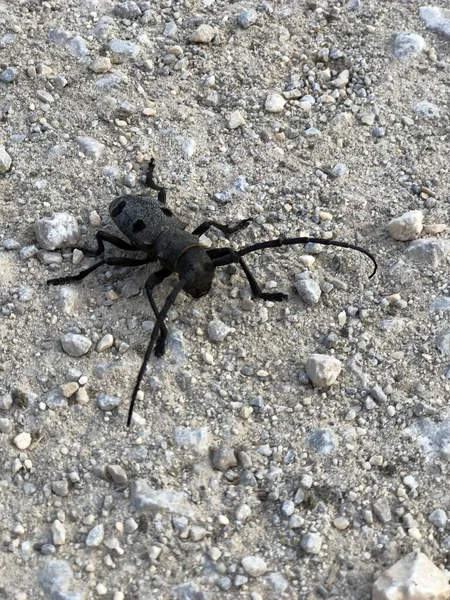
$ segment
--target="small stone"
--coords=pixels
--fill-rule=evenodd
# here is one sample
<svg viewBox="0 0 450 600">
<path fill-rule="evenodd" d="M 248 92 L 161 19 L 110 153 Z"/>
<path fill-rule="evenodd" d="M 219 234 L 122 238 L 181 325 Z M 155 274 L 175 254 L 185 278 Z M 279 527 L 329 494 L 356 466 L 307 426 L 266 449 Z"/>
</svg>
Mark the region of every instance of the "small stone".
<svg viewBox="0 0 450 600">
<path fill-rule="evenodd" d="M 31 246 L 26 246 L 22 247 L 19 253 L 20 259 L 23 260 L 27 260 L 37 255 L 38 251 L 37 247 L 33 245 Z"/>
<path fill-rule="evenodd" d="M 448 519 L 445 511 L 441 509 L 437 509 L 433 511 L 432 512 L 428 517 L 428 521 L 436 527 L 445 529 Z"/>
<path fill-rule="evenodd" d="M 294 286 L 301 299 L 305 304 L 310 305 L 316 304 L 319 300 L 322 293 L 321 289 L 319 285 L 315 280 L 311 279 L 303 279 L 295 282 Z"/>
<path fill-rule="evenodd" d="M 66 531 L 64 526 L 57 518 L 52 525 L 52 534 L 53 544 L 56 546 L 60 546 L 65 544 L 66 538 Z"/>
<path fill-rule="evenodd" d="M 410 241 L 418 238 L 423 228 L 423 213 L 419 210 L 413 210 L 407 212 L 391 221 L 388 226 L 389 233 L 393 239 L 401 241 Z"/>
<path fill-rule="evenodd" d="M 109 47 L 111 54 L 111 58 L 113 62 L 117 63 L 121 63 L 127 60 L 136 58 L 140 52 L 140 47 L 130 41 L 113 38 L 109 43 Z"/>
<path fill-rule="evenodd" d="M 91 347 L 92 343 L 87 337 L 79 334 L 67 333 L 61 338 L 61 342 L 63 350 L 69 355 L 75 357 L 80 357 L 87 353 Z"/>
<path fill-rule="evenodd" d="M 248 29 L 250 26 L 255 24 L 258 18 L 258 14 L 255 9 L 251 8 L 251 9 L 244 10 L 239 14 L 238 19 L 238 24 L 244 29 Z"/>
<path fill-rule="evenodd" d="M 94 527 L 90 530 L 88 534 L 85 542 L 88 547 L 96 547 L 100 546 L 103 541 L 104 537 L 104 524 L 99 524 Z"/>
<path fill-rule="evenodd" d="M 111 61 L 109 57 L 99 56 L 92 61 L 89 66 L 89 69 L 95 73 L 105 73 L 110 70 L 112 65 Z"/>
<path fill-rule="evenodd" d="M 104 394 L 100 394 L 97 399 L 97 403 L 100 409 L 104 411 L 111 411 L 119 406 L 121 402 L 120 398 L 113 396 L 109 396 Z"/>
<path fill-rule="evenodd" d="M 113 334 L 105 334 L 99 341 L 97 345 L 97 352 L 102 352 L 110 348 L 114 345 L 114 339 L 112 335 Z"/>
<path fill-rule="evenodd" d="M 3 145 L 0 145 L 0 174 L 3 174 L 7 172 L 10 168 L 12 163 L 12 159 L 10 155 L 8 153 Z"/>
<path fill-rule="evenodd" d="M 436 566 L 430 560 L 427 556 L 419 551 L 415 551 L 405 556 L 381 574 L 375 582 L 372 589 L 372 600 L 393 600 L 397 599 L 408 600 L 447 600 L 450 595 L 450 589 L 447 576 Z"/>
<path fill-rule="evenodd" d="M 196 149 L 196 144 L 195 140 L 191 139 L 190 139 L 183 142 L 182 147 L 182 151 L 183 153 L 187 158 L 191 158 L 194 154 Z"/>
<path fill-rule="evenodd" d="M 0 82 L 7 83 L 11 83 L 15 80 L 17 76 L 17 72 L 14 68 L 10 67 L 8 67 L 0 73 Z"/>
<path fill-rule="evenodd" d="M 289 517 L 294 513 L 295 509 L 295 504 L 292 500 L 287 500 L 283 502 L 281 509 L 281 511 L 284 517 Z"/>
<path fill-rule="evenodd" d="M 265 574 L 267 570 L 267 564 L 261 557 L 255 556 L 247 556 L 242 559 L 241 563 L 244 570 L 246 574 L 252 577 L 259 577 Z"/>
<path fill-rule="evenodd" d="M 11 407 L 13 403 L 13 398 L 12 394 L 7 394 L 0 396 L 0 410 L 4 410 L 6 411 L 10 410 Z"/>
<path fill-rule="evenodd" d="M 448 39 L 450 39 L 450 10 L 447 8 L 442 8 L 435 6 L 424 6 L 419 8 L 419 16 L 422 21 L 424 21 L 426 28 L 442 35 Z"/>
<path fill-rule="evenodd" d="M 319 554 L 323 541 L 322 537 L 317 533 L 306 533 L 302 538 L 300 544 L 301 548 L 308 554 Z"/>
<path fill-rule="evenodd" d="M 333 524 L 334 527 L 339 530 L 343 530 L 347 529 L 350 523 L 348 519 L 344 517 L 338 517 L 334 519 Z"/>
<path fill-rule="evenodd" d="M 119 465 L 108 465 L 107 469 L 108 475 L 112 478 L 113 482 L 119 485 L 127 485 L 128 481 L 127 475 L 125 470 Z"/>
<path fill-rule="evenodd" d="M 307 437 L 308 442 L 313 446 L 317 453 L 322 454 L 326 454 L 330 453 L 335 449 L 336 445 L 336 441 L 334 433 L 330 428 L 316 430 Z M 300 493 L 298 489 L 296 496 Z"/>
<path fill-rule="evenodd" d="M 386 523 L 390 521 L 392 517 L 390 507 L 387 498 L 381 497 L 372 504 L 373 511 L 381 523 Z"/>
<path fill-rule="evenodd" d="M 154 561 L 158 559 L 162 551 L 162 548 L 154 545 L 149 548 L 149 556 L 150 560 Z"/>
<path fill-rule="evenodd" d="M 209 323 L 208 328 L 208 335 L 210 340 L 214 342 L 220 342 L 224 340 L 230 332 L 231 328 L 224 323 L 218 319 L 215 319 Z"/>
<path fill-rule="evenodd" d="M 238 462 L 234 450 L 228 446 L 222 445 L 214 450 L 212 458 L 212 463 L 214 468 L 222 472 L 228 471 L 227 470 L 232 467 L 237 466 Z"/>
<path fill-rule="evenodd" d="M 423 37 L 419 35 L 410 33 L 401 32 L 397 34 L 394 43 L 394 55 L 396 58 L 401 60 L 415 56 L 421 52 L 426 48 L 426 43 Z"/>
<path fill-rule="evenodd" d="M 71 215 L 67 213 L 54 213 L 51 218 L 45 217 L 38 220 L 35 224 L 35 232 L 38 243 L 44 250 L 54 250 L 58 248 L 74 245 L 78 241 L 80 234 L 77 220 Z"/>
<path fill-rule="evenodd" d="M 26 432 L 23 432 L 19 434 L 14 438 L 14 443 L 17 448 L 21 450 L 25 450 L 26 449 L 30 446 L 31 442 L 32 439 L 30 434 Z"/>
<path fill-rule="evenodd" d="M 84 600 L 86 596 L 84 591 L 76 587 L 71 567 L 67 561 L 63 560 L 52 560 L 47 561 L 39 573 L 39 583 L 50 598 L 65 600 Z M 51 545 L 54 550 L 54 545 L 46 544 L 49 551 Z M 51 554 L 52 552 L 47 551 L 43 554 Z"/>
<path fill-rule="evenodd" d="M 229 129 L 235 129 L 244 125 L 246 121 L 239 110 L 237 110 L 230 114 L 230 115 L 228 119 L 228 125 Z"/>
<path fill-rule="evenodd" d="M 67 480 L 63 479 L 58 481 L 52 482 L 52 490 L 54 494 L 60 497 L 64 497 L 68 496 L 69 492 L 69 485 Z"/>
<path fill-rule="evenodd" d="M 206 351 L 202 353 L 202 358 L 205 363 L 209 365 L 212 365 L 214 362 L 214 358 L 212 354 Z"/>
<path fill-rule="evenodd" d="M 190 40 L 194 43 L 203 44 L 210 43 L 214 38 L 216 34 L 216 29 L 211 26 L 207 24 L 201 24 L 191 36 Z"/>
<path fill-rule="evenodd" d="M 278 113 L 283 111 L 286 102 L 282 95 L 276 92 L 269 92 L 266 98 L 265 103 L 265 107 L 264 105 L 266 111 L 272 113 Z"/>
<path fill-rule="evenodd" d="M 428 119 L 432 119 L 439 116 L 440 112 L 439 108 L 434 104 L 428 101 L 421 101 L 414 105 L 413 110 L 421 116 Z"/>
<path fill-rule="evenodd" d="M 405 252 L 405 256 L 409 259 L 420 265 L 435 269 L 439 267 L 446 259 L 450 252 L 450 241 L 433 238 L 429 238 L 412 241 L 409 245 Z"/>
<path fill-rule="evenodd" d="M 44 103 L 46 103 L 50 104 L 54 103 L 54 98 L 48 91 L 44 90 L 37 90 L 36 95 L 37 99 Z"/>
<path fill-rule="evenodd" d="M 78 390 L 80 385 L 76 382 L 68 382 L 66 383 L 65 383 L 60 386 L 60 390 L 62 394 L 65 398 L 69 398 L 75 394 Z"/>
<path fill-rule="evenodd" d="M 207 531 L 204 527 L 196 526 L 192 526 L 190 530 L 189 536 L 191 541 L 196 542 L 198 542 L 205 538 L 208 532 Z"/>
<path fill-rule="evenodd" d="M 1 244 L 2 248 L 8 251 L 16 250 L 20 248 L 20 243 L 17 241 L 13 239 L 5 239 Z"/>
<path fill-rule="evenodd" d="M 267 576 L 267 580 L 270 585 L 275 592 L 282 594 L 286 591 L 289 586 L 289 582 L 286 579 L 281 573 L 277 572 L 272 572 Z"/>
<path fill-rule="evenodd" d="M 191 503 L 188 495 L 184 492 L 180 492 L 169 488 L 159 489 L 152 489 L 144 479 L 139 479 L 134 481 L 131 487 L 131 496 L 134 507 L 139 511 L 143 511 L 152 513 L 167 512 L 179 516 L 184 516 L 194 520 L 197 516 L 195 507 Z"/>
<path fill-rule="evenodd" d="M 308 357 L 306 365 L 306 372 L 314 387 L 322 388 L 331 386 L 335 382 L 341 371 L 341 362 L 333 356 L 331 356 L 320 354 L 313 354 Z"/>
<path fill-rule="evenodd" d="M 347 70 L 343 70 L 338 76 L 338 77 L 330 82 L 331 85 L 336 88 L 343 88 L 348 84 L 349 80 L 349 71 Z"/>
<path fill-rule="evenodd" d="M 104 144 L 101 143 L 93 138 L 89 137 L 81 137 L 77 137 L 77 142 L 80 146 L 83 153 L 87 156 L 95 159 L 95 160 L 99 159 L 105 148 Z"/>
<path fill-rule="evenodd" d="M 114 14 L 120 18 L 127 19 L 135 19 L 139 18 L 142 14 L 142 12 L 138 5 L 132 0 L 127 0 L 129 1 L 122 2 L 115 5 L 113 10 Z"/>
<path fill-rule="evenodd" d="M 174 430 L 174 440 L 176 444 L 194 450 L 199 453 L 207 453 L 209 446 L 208 430 L 206 427 L 202 427 L 195 429 L 178 426 Z"/>
</svg>

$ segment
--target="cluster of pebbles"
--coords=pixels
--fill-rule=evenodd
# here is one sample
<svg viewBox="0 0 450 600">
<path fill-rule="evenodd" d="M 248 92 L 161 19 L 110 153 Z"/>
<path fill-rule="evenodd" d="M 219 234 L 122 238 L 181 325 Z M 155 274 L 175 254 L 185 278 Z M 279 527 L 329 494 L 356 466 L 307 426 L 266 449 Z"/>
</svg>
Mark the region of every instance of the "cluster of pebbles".
<svg viewBox="0 0 450 600">
<path fill-rule="evenodd" d="M 399 0 L 310 0 L 234 3 L 216 1 L 0 0 L 0 464 L 1 547 L 0 594 L 12 600 L 175 598 L 180 600 L 293 598 L 443 600 L 449 599 L 450 499 L 447 487 L 450 455 L 450 337 L 448 103 L 450 64 L 450 11 L 434 5 L 415 7 Z M 165 357 L 151 359 L 129 431 L 125 426 L 128 403 L 154 321 L 143 288 L 149 269 L 101 268 L 80 283 L 49 288 L 45 281 L 87 268 L 98 229 L 111 229 L 107 204 L 119 194 L 142 193 L 148 161 L 155 156 L 157 179 L 167 187 L 169 207 L 192 229 L 207 218 L 228 223 L 252 216 L 252 225 L 229 240 L 214 227 L 200 239 L 206 247 L 237 247 L 276 237 L 313 236 L 358 244 L 377 256 L 378 273 L 369 281 L 370 261 L 356 252 L 313 244 L 248 255 L 251 268 L 264 290 L 291 291 L 284 304 L 254 300 L 243 273 L 235 266 L 219 269 L 211 293 L 198 303 L 180 295 L 168 316 L 169 335 Z M 166 298 L 170 283 L 155 292 L 158 304 Z"/>
</svg>

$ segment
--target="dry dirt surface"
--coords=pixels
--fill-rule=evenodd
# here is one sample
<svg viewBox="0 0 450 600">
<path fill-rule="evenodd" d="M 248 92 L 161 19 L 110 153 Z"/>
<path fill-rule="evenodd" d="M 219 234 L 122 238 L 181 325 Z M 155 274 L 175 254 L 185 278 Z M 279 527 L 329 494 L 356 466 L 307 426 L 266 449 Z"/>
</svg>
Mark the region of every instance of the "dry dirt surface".
<svg viewBox="0 0 450 600">
<path fill-rule="evenodd" d="M 218 0 L 156 0 L 118 3 L 111 0 L 1 0 L 0 17 L 0 598 L 9 600 L 166 599 L 326 599 L 369 600 L 377 574 L 416 548 L 443 570 L 449 567 L 450 536 L 446 533 L 449 492 L 450 414 L 449 160 L 450 24 L 430 25 L 419 3 L 403 0 L 251 0 L 247 3 Z M 370 280 L 371 260 L 354 250 L 314 245 L 273 249 L 248 255 L 248 263 L 264 291 L 288 293 L 289 299 L 279 303 L 253 298 L 243 271 L 236 264 L 217 269 L 211 292 L 197 301 L 181 293 L 168 316 L 169 344 L 164 358 L 150 357 L 130 429 L 126 427 L 128 404 L 155 320 L 143 286 L 156 264 L 134 268 L 102 266 L 82 281 L 47 287 L 46 280 L 75 274 L 96 261 L 72 246 L 95 248 L 95 234 L 102 229 L 119 236 L 107 208 L 120 194 L 157 194 L 144 185 L 150 158 L 156 158 L 155 179 L 167 188 L 167 205 L 191 230 L 209 218 L 225 224 L 253 218 L 248 228 L 227 237 L 213 226 L 200 240 L 207 247 L 239 247 L 279 237 L 314 236 L 358 244 L 375 255 L 379 270 Z M 177 280 L 174 274 L 156 289 L 155 300 L 160 307 Z M 143 257 L 106 245 L 106 255 Z"/>
</svg>

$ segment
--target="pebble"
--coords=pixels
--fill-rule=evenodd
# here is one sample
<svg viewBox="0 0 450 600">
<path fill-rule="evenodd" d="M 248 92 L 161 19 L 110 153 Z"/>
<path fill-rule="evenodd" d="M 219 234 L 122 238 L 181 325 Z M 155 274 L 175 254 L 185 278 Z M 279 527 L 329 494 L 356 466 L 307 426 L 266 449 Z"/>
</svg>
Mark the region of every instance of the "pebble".
<svg viewBox="0 0 450 600">
<path fill-rule="evenodd" d="M 308 357 L 305 368 L 308 376 L 314 387 L 322 388 L 331 386 L 335 382 L 341 371 L 341 362 L 333 356 L 331 356 L 320 354 L 313 354 Z"/>
<path fill-rule="evenodd" d="M 31 435 L 27 432 L 23 432 L 19 434 L 14 438 L 14 443 L 17 448 L 21 450 L 23 450 L 27 449 L 30 445 L 32 440 Z"/>
<path fill-rule="evenodd" d="M 414 105 L 413 110 L 421 116 L 428 119 L 433 119 L 438 117 L 440 113 L 439 107 L 432 103 L 428 101 L 420 101 Z"/>
<path fill-rule="evenodd" d="M 305 304 L 310 305 L 316 304 L 319 300 L 321 296 L 322 292 L 320 286 L 315 280 L 311 279 L 305 279 L 294 282 L 294 286 L 301 299 Z"/>
<path fill-rule="evenodd" d="M 446 331 L 446 332 L 439 334 L 436 340 L 435 346 L 442 356 L 450 356 L 450 331 Z"/>
<path fill-rule="evenodd" d="M 344 530 L 348 528 L 350 523 L 348 519 L 344 517 L 338 517 L 333 520 L 333 525 L 336 529 L 340 530 Z"/>
<path fill-rule="evenodd" d="M 330 453 L 335 450 L 336 445 L 336 441 L 334 432 L 330 429 L 320 429 L 315 431 L 308 436 L 307 440 L 314 448 L 318 454 L 326 454 Z M 299 493 L 299 489 L 294 499 L 297 503 L 297 496 Z M 303 501 L 303 496 L 300 501 Z"/>
<path fill-rule="evenodd" d="M 332 86 L 339 89 L 344 87 L 348 84 L 349 80 L 349 72 L 348 70 L 344 70 L 333 80 L 330 83 Z"/>
<path fill-rule="evenodd" d="M 423 37 L 417 34 L 401 32 L 396 35 L 393 52 L 395 57 L 400 60 L 416 56 L 426 48 L 426 43 Z"/>
<path fill-rule="evenodd" d="M 196 148 L 196 144 L 195 140 L 191 139 L 184 141 L 182 145 L 182 151 L 184 155 L 188 158 L 190 158 L 194 155 Z"/>
<path fill-rule="evenodd" d="M 69 485 L 67 480 L 63 479 L 58 481 L 52 482 L 52 492 L 56 495 L 60 497 L 64 497 L 68 496 L 69 492 Z"/>
<path fill-rule="evenodd" d="M 266 98 L 265 103 L 265 111 L 272 113 L 278 113 L 283 111 L 286 102 L 282 95 L 276 92 L 269 92 Z"/>
<path fill-rule="evenodd" d="M 231 129 L 235 129 L 244 125 L 246 121 L 245 120 L 245 119 L 239 110 L 236 110 L 229 115 L 228 122 L 228 128 Z"/>
<path fill-rule="evenodd" d="M 215 319 L 209 323 L 208 328 L 208 336 L 211 341 L 216 342 L 220 342 L 224 340 L 230 332 L 231 328 L 224 323 L 218 319 Z"/>
<path fill-rule="evenodd" d="M 195 429 L 178 426 L 174 430 L 174 440 L 177 445 L 185 447 L 194 450 L 199 453 L 204 453 L 208 452 L 209 446 L 209 441 L 208 430 L 206 427 L 202 427 Z"/>
<path fill-rule="evenodd" d="M 66 531 L 64 525 L 57 518 L 52 525 L 52 534 L 53 544 L 56 546 L 60 546 L 65 544 L 66 538 Z"/>
<path fill-rule="evenodd" d="M 111 411 L 119 406 L 121 402 L 121 400 L 119 397 L 102 394 L 97 397 L 97 404 L 101 410 L 105 411 Z"/>
<path fill-rule="evenodd" d="M 174 515 L 187 517 L 192 519 L 196 518 L 196 510 L 195 506 L 191 504 L 187 493 L 174 490 L 170 488 L 158 489 L 153 489 L 144 479 L 136 479 L 131 486 L 131 494 L 133 506 L 136 510 L 154 513 L 163 512 L 168 512 Z"/>
<path fill-rule="evenodd" d="M 140 47 L 130 41 L 113 38 L 108 44 L 111 54 L 111 58 L 112 62 L 119 64 L 127 60 L 134 59 L 139 55 L 140 51 Z"/>
<path fill-rule="evenodd" d="M 238 17 L 238 24 L 244 29 L 248 29 L 252 25 L 256 23 L 258 19 L 258 14 L 255 9 L 251 8 L 242 11 Z"/>
<path fill-rule="evenodd" d="M 127 485 L 128 481 L 127 475 L 125 470 L 119 465 L 108 465 L 107 469 L 108 475 L 112 478 L 113 482 L 119 485 Z"/>
<path fill-rule="evenodd" d="M 80 385 L 76 382 L 68 382 L 66 383 L 65 383 L 60 386 L 60 390 L 62 394 L 65 398 L 69 398 L 75 394 L 78 390 Z"/>
<path fill-rule="evenodd" d="M 27 260 L 37 255 L 38 251 L 37 247 L 33 245 L 29 246 L 26 246 L 22 247 L 19 253 L 20 259 L 23 260 Z"/>
<path fill-rule="evenodd" d="M 390 521 L 392 518 L 390 507 L 387 498 L 381 497 L 373 503 L 372 508 L 375 515 L 376 515 L 380 522 L 384 524 Z"/>
<path fill-rule="evenodd" d="M 114 345 L 114 339 L 112 335 L 113 334 L 105 334 L 99 341 L 96 348 L 99 353 L 104 351 L 110 348 Z"/>
<path fill-rule="evenodd" d="M 80 234 L 78 223 L 75 217 L 67 213 L 55 213 L 50 217 L 44 217 L 35 222 L 35 232 L 38 244 L 45 250 L 54 250 L 62 247 L 74 245 L 78 241 Z"/>
<path fill-rule="evenodd" d="M 190 41 L 194 43 L 201 44 L 206 44 L 211 42 L 214 38 L 216 34 L 216 29 L 211 26 L 207 24 L 201 24 L 195 31 L 191 36 Z"/>
<path fill-rule="evenodd" d="M 236 511 L 235 516 L 236 520 L 240 522 L 244 522 L 251 516 L 252 512 L 250 506 L 246 504 L 241 504 Z"/>
<path fill-rule="evenodd" d="M 14 68 L 10 67 L 5 68 L 0 74 L 0 82 L 7 83 L 12 83 L 17 77 L 17 72 Z"/>
<path fill-rule="evenodd" d="M 129 0 L 115 5 L 113 9 L 113 13 L 117 16 L 124 19 L 135 19 L 139 18 L 142 14 L 142 12 L 138 5 L 133 0 Z"/>
<path fill-rule="evenodd" d="M 79 292 L 72 287 L 65 287 L 65 286 L 60 289 L 58 304 L 60 310 L 67 315 L 73 315 L 75 312 L 77 303 L 79 296 Z"/>
<path fill-rule="evenodd" d="M 104 537 L 104 524 L 99 524 L 92 528 L 89 532 L 86 539 L 86 545 L 89 547 L 96 547 L 100 546 L 103 541 Z"/>
<path fill-rule="evenodd" d="M 449 39 L 450 39 L 450 11 L 447 9 L 434 6 L 424 6 L 419 8 L 419 16 L 422 21 L 424 21 L 426 28 L 440 34 Z"/>
<path fill-rule="evenodd" d="M 440 528 L 444 529 L 446 526 L 448 519 L 446 513 L 443 509 L 434 509 L 436 510 L 432 511 L 428 517 L 428 521 L 433 525 L 438 528 Z"/>
<path fill-rule="evenodd" d="M 45 563 L 39 572 L 38 579 L 39 583 L 45 592 L 47 592 L 49 598 L 61 600 L 86 600 L 85 590 L 80 589 L 78 582 L 75 582 L 70 564 L 64 560 L 57 560 L 51 559 Z"/>
<path fill-rule="evenodd" d="M 10 168 L 12 163 L 12 159 L 10 155 L 8 153 L 3 145 L 0 145 L 0 174 L 3 174 L 7 172 Z"/>
<path fill-rule="evenodd" d="M 266 563 L 261 557 L 255 556 L 247 556 L 242 559 L 241 563 L 244 570 L 246 574 L 252 577 L 256 578 L 261 576 L 265 574 L 268 568 Z"/>
<path fill-rule="evenodd" d="M 45 90 L 37 90 L 36 95 L 37 99 L 44 103 L 52 104 L 55 100 L 53 96 L 48 92 Z"/>
<path fill-rule="evenodd" d="M 91 340 L 85 336 L 79 334 L 71 333 L 67 333 L 61 338 L 61 342 L 63 350 L 69 355 L 73 357 L 80 357 L 87 353 L 90 349 L 92 345 Z"/>
<path fill-rule="evenodd" d="M 423 213 L 419 210 L 413 210 L 407 212 L 391 221 L 388 226 L 389 233 L 393 239 L 401 241 L 410 241 L 418 238 L 423 228 Z"/>
<path fill-rule="evenodd" d="M 214 363 L 214 359 L 213 355 L 209 352 L 206 351 L 202 353 L 202 358 L 205 363 L 209 365 L 211 365 Z"/>
<path fill-rule="evenodd" d="M 11 408 L 13 403 L 13 399 L 12 394 L 6 394 L 0 396 L 0 410 L 4 410 L 7 411 Z"/>
<path fill-rule="evenodd" d="M 445 262 L 446 259 L 450 252 L 450 241 L 433 238 L 429 238 L 412 241 L 409 245 L 405 252 L 405 256 L 419 265 L 435 269 Z"/>
<path fill-rule="evenodd" d="M 20 248 L 20 243 L 13 239 L 5 239 L 1 244 L 2 248 L 8 251 L 16 250 Z"/>
<path fill-rule="evenodd" d="M 308 554 L 319 554 L 323 543 L 323 538 L 317 533 L 306 533 L 302 538 L 300 544 L 301 548 Z"/>
<path fill-rule="evenodd" d="M 112 64 L 110 58 L 108 57 L 99 56 L 90 63 L 89 69 L 95 73 L 104 73 L 108 72 L 111 68 Z"/>
<path fill-rule="evenodd" d="M 77 142 L 80 146 L 82 151 L 85 155 L 95 159 L 99 159 L 103 152 L 105 148 L 104 144 L 90 137 L 77 136 Z"/>
<path fill-rule="evenodd" d="M 237 466 L 238 462 L 234 450 L 228 446 L 222 445 L 214 450 L 212 457 L 212 463 L 214 468 L 222 472 L 226 471 L 232 467 Z"/>
<path fill-rule="evenodd" d="M 397 598 L 404 600 L 446 600 L 450 595 L 450 588 L 446 574 L 433 564 L 429 557 L 417 550 L 406 555 L 379 576 L 373 584 L 372 593 L 372 600 L 391 600 Z"/>
</svg>

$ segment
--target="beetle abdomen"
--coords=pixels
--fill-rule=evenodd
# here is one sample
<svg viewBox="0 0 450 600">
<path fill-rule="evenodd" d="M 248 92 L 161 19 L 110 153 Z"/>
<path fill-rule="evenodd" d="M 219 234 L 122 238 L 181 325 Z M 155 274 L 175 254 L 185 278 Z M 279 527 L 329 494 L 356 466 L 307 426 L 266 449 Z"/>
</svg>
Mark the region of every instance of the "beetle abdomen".
<svg viewBox="0 0 450 600">
<path fill-rule="evenodd" d="M 157 238 L 160 234 L 162 230 L 183 230 L 186 226 L 178 217 L 174 216 L 171 210 L 156 199 L 149 196 L 139 195 L 126 195 L 117 198 L 110 203 L 109 210 L 110 214 L 115 223 L 120 230 L 130 241 L 138 246 L 153 246 Z"/>
</svg>

